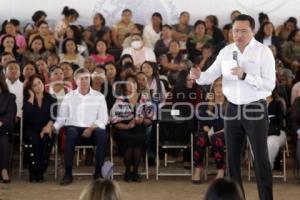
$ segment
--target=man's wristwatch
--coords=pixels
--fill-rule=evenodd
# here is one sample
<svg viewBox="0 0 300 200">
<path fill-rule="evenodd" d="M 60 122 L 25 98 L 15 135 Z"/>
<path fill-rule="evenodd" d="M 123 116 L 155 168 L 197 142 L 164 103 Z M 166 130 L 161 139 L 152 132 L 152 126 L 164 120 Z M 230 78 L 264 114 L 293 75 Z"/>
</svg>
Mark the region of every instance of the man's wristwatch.
<svg viewBox="0 0 300 200">
<path fill-rule="evenodd" d="M 245 72 L 244 72 L 241 78 L 239 79 L 241 80 L 245 80 L 245 79 L 247 75 Z"/>
</svg>

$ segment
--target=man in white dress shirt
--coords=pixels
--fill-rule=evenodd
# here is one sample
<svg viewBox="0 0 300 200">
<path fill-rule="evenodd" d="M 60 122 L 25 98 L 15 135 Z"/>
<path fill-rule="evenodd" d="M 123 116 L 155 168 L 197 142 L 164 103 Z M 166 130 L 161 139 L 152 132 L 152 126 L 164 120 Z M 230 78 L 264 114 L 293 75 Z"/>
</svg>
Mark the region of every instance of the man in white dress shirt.
<svg viewBox="0 0 300 200">
<path fill-rule="evenodd" d="M 16 96 L 17 112 L 17 117 L 20 118 L 21 118 L 22 113 L 23 101 L 23 83 L 19 80 L 21 72 L 21 70 L 19 64 L 15 61 L 9 61 L 7 64 L 5 75 L 6 75 L 6 82 L 8 86 L 10 92 L 14 94 Z"/>
<path fill-rule="evenodd" d="M 199 84 L 210 84 L 216 79 L 222 75 L 223 77 L 223 92 L 228 100 L 224 121 L 225 125 L 225 137 L 227 152 L 227 161 L 228 175 L 239 183 L 243 191 L 241 175 L 241 157 L 246 137 L 246 135 L 249 139 L 254 156 L 257 185 L 260 199 L 265 200 L 273 199 L 272 184 L 272 173 L 268 157 L 267 145 L 268 125 L 268 118 L 266 102 L 266 97 L 270 95 L 275 86 L 275 62 L 271 50 L 266 46 L 258 42 L 254 38 L 254 29 L 255 23 L 253 18 L 247 15 L 239 15 L 233 22 L 233 30 L 234 43 L 227 46 L 221 50 L 216 60 L 207 71 L 203 72 L 199 69 L 195 68 L 191 69 L 191 76 Z"/>
<path fill-rule="evenodd" d="M 108 117 L 107 106 L 104 95 L 90 88 L 90 74 L 88 70 L 84 68 L 76 70 L 74 77 L 79 88 L 70 92 L 65 96 L 59 110 L 57 120 L 54 125 L 55 130 L 58 132 L 60 128 L 64 126 L 66 130 L 66 134 L 64 154 L 65 164 L 65 175 L 60 184 L 63 185 L 67 185 L 73 182 L 72 173 L 72 168 L 75 146 L 81 144 L 94 144 L 96 147 L 96 167 L 94 177 L 94 179 L 102 178 L 101 169 L 104 162 L 107 139 L 107 134 L 105 130 L 106 125 L 108 122 Z"/>
</svg>

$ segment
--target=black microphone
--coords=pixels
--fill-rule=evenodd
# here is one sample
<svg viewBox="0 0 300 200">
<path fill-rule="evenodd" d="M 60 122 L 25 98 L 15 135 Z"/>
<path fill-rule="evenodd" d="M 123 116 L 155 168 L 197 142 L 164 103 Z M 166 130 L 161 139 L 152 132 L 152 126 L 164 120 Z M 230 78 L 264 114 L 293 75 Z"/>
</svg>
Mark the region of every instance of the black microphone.
<svg viewBox="0 0 300 200">
<path fill-rule="evenodd" d="M 236 61 L 238 60 L 237 55 L 238 57 L 238 52 L 236 51 L 234 51 L 232 52 L 233 60 L 237 60 Z"/>
<path fill-rule="evenodd" d="M 237 63 L 238 68 L 239 67 L 238 56 L 238 52 L 237 51 L 233 51 L 232 54 L 233 61 L 234 59 Z"/>
</svg>

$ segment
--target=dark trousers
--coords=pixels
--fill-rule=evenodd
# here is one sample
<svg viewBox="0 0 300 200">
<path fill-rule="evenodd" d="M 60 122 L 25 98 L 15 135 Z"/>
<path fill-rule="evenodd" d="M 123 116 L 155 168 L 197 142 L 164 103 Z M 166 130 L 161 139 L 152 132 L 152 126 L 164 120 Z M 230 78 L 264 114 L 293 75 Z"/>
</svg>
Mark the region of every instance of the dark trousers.
<svg viewBox="0 0 300 200">
<path fill-rule="evenodd" d="M 268 114 L 266 102 L 267 101 L 262 100 L 245 105 L 238 106 L 229 102 L 225 116 L 225 138 L 227 149 L 227 157 L 228 175 L 233 179 L 239 183 L 244 193 L 241 176 L 241 159 L 243 147 L 247 135 L 253 152 L 255 163 L 255 169 L 256 179 L 260 200 L 273 200 L 272 185 L 272 173 L 268 157 L 267 143 L 268 125 Z"/>
<path fill-rule="evenodd" d="M 224 148 L 225 144 L 224 133 L 222 132 L 214 134 L 209 138 L 208 133 L 204 132 L 200 132 L 197 138 L 195 143 L 194 160 L 194 166 L 197 168 L 204 168 L 204 163 L 206 150 L 209 145 L 211 145 L 217 169 L 219 170 L 221 169 L 225 169 L 224 154 Z"/>
<path fill-rule="evenodd" d="M 102 167 L 103 163 L 104 163 L 105 155 L 107 140 L 107 134 L 105 130 L 104 129 L 96 128 L 93 132 L 90 138 L 86 138 L 82 137 L 83 132 L 86 128 L 77 127 L 73 126 L 67 126 L 66 129 L 66 134 L 64 150 L 64 154 L 66 173 L 71 173 L 67 175 L 71 175 L 72 171 L 73 160 L 75 148 L 76 145 L 82 145 L 80 144 L 89 145 L 95 145 L 96 147 L 96 168 Z"/>
<path fill-rule="evenodd" d="M 9 136 L 5 134 L 6 135 L 2 134 L 4 135 L 0 135 L 0 170 L 5 169 L 7 169 L 8 171 L 9 165 Z"/>
<path fill-rule="evenodd" d="M 40 133 L 36 131 L 27 130 L 26 133 L 25 133 L 28 139 L 28 150 L 26 151 L 29 164 L 29 169 L 30 173 L 39 173 L 44 174 L 48 167 L 50 154 L 52 149 L 54 139 L 50 138 L 48 134 L 45 134 L 43 138 L 41 140 L 40 135 Z"/>
</svg>

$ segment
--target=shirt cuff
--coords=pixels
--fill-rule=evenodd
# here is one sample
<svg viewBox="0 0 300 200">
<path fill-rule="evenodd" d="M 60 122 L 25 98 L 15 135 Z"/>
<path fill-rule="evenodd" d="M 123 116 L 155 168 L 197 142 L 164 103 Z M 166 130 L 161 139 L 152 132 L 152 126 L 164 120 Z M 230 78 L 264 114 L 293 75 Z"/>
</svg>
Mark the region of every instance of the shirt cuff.
<svg viewBox="0 0 300 200">
<path fill-rule="evenodd" d="M 254 75 L 248 74 L 248 72 L 245 78 L 245 81 L 249 84 L 253 86 L 255 89 L 259 89 L 258 85 L 257 84 L 257 80 Z"/>
<path fill-rule="evenodd" d="M 100 121 L 97 120 L 93 123 L 96 125 L 100 128 L 105 130 L 106 128 L 106 123 L 104 123 Z"/>
</svg>

